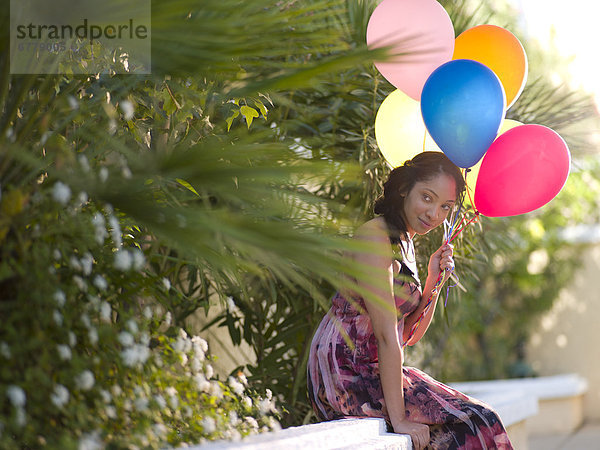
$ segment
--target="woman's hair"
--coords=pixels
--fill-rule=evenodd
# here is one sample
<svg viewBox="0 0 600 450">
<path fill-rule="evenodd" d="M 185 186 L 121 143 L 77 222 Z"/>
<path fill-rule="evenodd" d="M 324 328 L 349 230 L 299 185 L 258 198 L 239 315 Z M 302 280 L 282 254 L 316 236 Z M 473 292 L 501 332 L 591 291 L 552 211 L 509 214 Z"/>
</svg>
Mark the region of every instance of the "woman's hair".
<svg viewBox="0 0 600 450">
<path fill-rule="evenodd" d="M 384 184 L 384 192 L 376 201 L 374 207 L 374 214 L 383 215 L 388 227 L 391 243 L 398 243 L 402 240 L 408 240 L 407 228 L 404 216 L 404 202 L 405 198 L 417 182 L 429 180 L 441 174 L 446 174 L 455 180 L 456 187 L 457 205 L 461 202 L 465 187 L 465 181 L 460 170 L 444 153 L 435 151 L 427 151 L 418 154 L 390 172 L 388 179 Z"/>
</svg>

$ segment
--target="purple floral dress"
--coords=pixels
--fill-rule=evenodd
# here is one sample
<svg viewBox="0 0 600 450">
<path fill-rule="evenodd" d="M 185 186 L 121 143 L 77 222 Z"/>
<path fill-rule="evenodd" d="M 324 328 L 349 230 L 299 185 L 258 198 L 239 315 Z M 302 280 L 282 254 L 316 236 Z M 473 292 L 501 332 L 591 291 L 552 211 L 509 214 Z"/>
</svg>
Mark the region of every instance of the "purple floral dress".
<svg viewBox="0 0 600 450">
<path fill-rule="evenodd" d="M 389 421 L 379 375 L 377 343 L 363 298 L 348 300 L 338 293 L 332 299 L 333 305 L 322 321 L 313 338 L 308 361 L 308 394 L 317 417 L 321 420 L 329 420 L 347 417 L 382 417 Z M 429 425 L 431 438 L 428 449 L 500 449 L 505 450 L 513 448 L 499 416 L 487 405 L 437 381 L 418 369 L 403 366 L 404 395 L 406 415 L 409 420 Z M 421 297 L 418 280 L 395 279 L 395 300 L 398 313 L 398 335 L 402 336 L 404 318 L 417 307 Z M 401 261 L 402 273 L 412 273 L 405 264 Z"/>
</svg>

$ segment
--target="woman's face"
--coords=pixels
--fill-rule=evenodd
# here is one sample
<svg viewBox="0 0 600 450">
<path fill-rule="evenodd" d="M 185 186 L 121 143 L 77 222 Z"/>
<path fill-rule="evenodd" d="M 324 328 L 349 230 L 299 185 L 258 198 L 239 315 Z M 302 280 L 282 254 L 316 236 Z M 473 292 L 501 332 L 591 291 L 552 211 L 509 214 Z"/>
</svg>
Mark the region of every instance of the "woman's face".
<svg viewBox="0 0 600 450">
<path fill-rule="evenodd" d="M 424 235 L 442 223 L 452 209 L 456 201 L 456 184 L 454 178 L 446 174 L 442 173 L 437 175 L 429 180 L 416 182 L 414 186 L 407 195 L 404 202 L 404 211 L 408 234 L 412 238 L 416 234 Z"/>
</svg>

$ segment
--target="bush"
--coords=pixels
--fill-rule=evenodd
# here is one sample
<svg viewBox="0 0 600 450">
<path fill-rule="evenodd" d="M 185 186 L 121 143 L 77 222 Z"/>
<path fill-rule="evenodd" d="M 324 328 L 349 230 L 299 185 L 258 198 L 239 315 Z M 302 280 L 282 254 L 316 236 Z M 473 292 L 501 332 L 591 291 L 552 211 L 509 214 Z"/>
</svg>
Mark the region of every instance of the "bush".
<svg viewBox="0 0 600 450">
<path fill-rule="evenodd" d="M 173 325 L 170 314 L 156 300 L 169 295 L 170 282 L 159 274 L 145 270 L 153 256 L 148 245 L 143 246 L 133 238 L 131 225 L 122 234 L 119 216 L 109 205 L 99 206 L 89 201 L 85 192 L 74 192 L 64 183 L 47 179 L 31 192 L 16 189 L 3 193 L 0 211 L 2 242 L 0 249 L 0 306 L 3 323 L 0 333 L 0 448 L 31 448 L 92 449 L 106 446 L 121 448 L 154 448 L 221 438 L 238 439 L 249 434 L 278 428 L 278 413 L 269 391 L 261 395 L 249 386 L 243 373 L 222 382 L 214 376 L 206 341 L 197 336 L 188 336 L 184 330 Z"/>
</svg>

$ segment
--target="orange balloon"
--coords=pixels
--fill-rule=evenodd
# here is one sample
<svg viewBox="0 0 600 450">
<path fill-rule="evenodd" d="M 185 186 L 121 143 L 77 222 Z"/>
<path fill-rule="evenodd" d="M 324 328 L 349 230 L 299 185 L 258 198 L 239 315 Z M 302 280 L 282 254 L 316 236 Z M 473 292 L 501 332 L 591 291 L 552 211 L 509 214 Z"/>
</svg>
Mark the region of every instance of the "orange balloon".
<svg viewBox="0 0 600 450">
<path fill-rule="evenodd" d="M 465 31 L 456 38 L 453 59 L 469 59 L 477 61 L 487 66 L 498 76 L 505 91 L 507 102 L 507 109 L 514 103 L 524 88 L 527 77 L 528 64 L 525 51 L 519 40 L 510 32 L 503 28 L 493 25 L 479 25 Z"/>
</svg>

